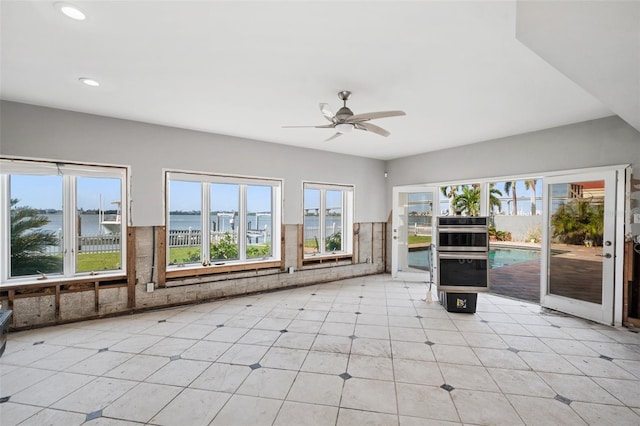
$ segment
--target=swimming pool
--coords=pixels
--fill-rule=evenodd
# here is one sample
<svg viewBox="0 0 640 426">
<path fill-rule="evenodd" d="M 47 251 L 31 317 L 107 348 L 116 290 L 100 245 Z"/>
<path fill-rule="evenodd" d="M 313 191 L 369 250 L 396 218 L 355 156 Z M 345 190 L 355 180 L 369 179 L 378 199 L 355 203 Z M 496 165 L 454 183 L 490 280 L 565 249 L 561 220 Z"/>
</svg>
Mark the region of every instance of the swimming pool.
<svg viewBox="0 0 640 426">
<path fill-rule="evenodd" d="M 489 259 L 490 269 L 498 268 L 531 261 L 539 261 L 541 251 L 536 249 L 510 248 L 499 247 L 501 248 L 492 248 L 489 252 Z M 409 265 L 422 269 L 429 269 L 429 259 L 428 250 L 417 250 L 408 252 Z"/>
</svg>

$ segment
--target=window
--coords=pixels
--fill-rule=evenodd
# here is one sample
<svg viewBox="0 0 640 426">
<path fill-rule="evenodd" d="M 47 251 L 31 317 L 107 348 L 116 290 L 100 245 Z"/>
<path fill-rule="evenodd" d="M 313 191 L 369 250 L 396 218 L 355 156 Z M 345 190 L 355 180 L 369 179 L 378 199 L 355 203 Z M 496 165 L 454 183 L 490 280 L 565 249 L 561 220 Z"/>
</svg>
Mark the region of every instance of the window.
<svg viewBox="0 0 640 426">
<path fill-rule="evenodd" d="M 341 254 L 351 254 L 352 233 L 353 187 L 349 186 L 316 184 L 312 183 L 304 183 L 304 216 L 303 220 L 304 236 L 304 257 Z"/>
<path fill-rule="evenodd" d="M 3 283 L 18 282 L 48 278 L 69 278 L 77 276 L 113 273 L 121 274 L 126 271 L 125 264 L 126 254 L 124 233 L 126 209 L 122 208 L 126 192 L 126 169 L 120 168 L 2 159 L 0 177 L 0 212 L 2 235 L 0 246 L 2 273 L 0 279 Z"/>
<path fill-rule="evenodd" d="M 173 172 L 167 172 L 167 179 L 167 243 L 167 263 L 170 268 L 231 265 L 250 262 L 273 261 L 280 261 L 281 193 L 281 181 Z"/>
</svg>

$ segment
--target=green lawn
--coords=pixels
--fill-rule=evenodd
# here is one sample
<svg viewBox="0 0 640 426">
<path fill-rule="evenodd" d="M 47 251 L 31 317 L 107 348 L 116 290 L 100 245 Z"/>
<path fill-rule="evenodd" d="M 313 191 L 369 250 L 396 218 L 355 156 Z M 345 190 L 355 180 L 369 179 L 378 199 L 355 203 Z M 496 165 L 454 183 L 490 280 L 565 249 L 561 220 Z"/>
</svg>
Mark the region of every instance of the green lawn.
<svg viewBox="0 0 640 426">
<path fill-rule="evenodd" d="M 78 254 L 76 267 L 78 272 L 85 272 L 107 270 L 115 270 L 120 269 L 120 252 L 107 252 L 105 253 L 82 253 Z"/>
<path fill-rule="evenodd" d="M 431 236 L 410 235 L 408 237 L 408 243 L 409 245 L 416 244 L 430 244 L 432 240 Z"/>
</svg>

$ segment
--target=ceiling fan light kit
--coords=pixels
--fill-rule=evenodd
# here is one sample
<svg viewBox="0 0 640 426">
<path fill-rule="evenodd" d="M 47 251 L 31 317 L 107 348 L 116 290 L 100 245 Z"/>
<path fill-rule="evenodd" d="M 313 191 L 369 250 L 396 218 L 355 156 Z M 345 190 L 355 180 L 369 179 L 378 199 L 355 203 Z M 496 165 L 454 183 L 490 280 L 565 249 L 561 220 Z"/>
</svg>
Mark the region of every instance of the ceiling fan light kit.
<svg viewBox="0 0 640 426">
<path fill-rule="evenodd" d="M 338 98 L 343 101 L 343 105 L 334 115 L 326 102 L 319 104 L 322 115 L 332 124 L 312 126 L 282 126 L 288 128 L 301 127 L 324 128 L 332 128 L 336 130 L 336 134 L 325 140 L 327 141 L 335 139 L 345 133 L 349 133 L 356 129 L 371 132 L 386 137 L 390 135 L 388 131 L 380 127 L 369 122 L 370 120 L 397 116 L 403 116 L 407 114 L 401 110 L 372 112 L 360 114 L 355 114 L 347 107 L 346 102 L 350 98 L 352 93 L 349 91 L 339 91 Z"/>
</svg>

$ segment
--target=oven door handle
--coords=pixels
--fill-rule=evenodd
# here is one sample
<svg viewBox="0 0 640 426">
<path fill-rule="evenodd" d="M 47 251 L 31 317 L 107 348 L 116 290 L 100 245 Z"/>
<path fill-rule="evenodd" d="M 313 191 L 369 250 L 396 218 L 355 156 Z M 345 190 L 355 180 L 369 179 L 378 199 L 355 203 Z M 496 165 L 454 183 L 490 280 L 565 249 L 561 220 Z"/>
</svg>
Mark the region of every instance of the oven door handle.
<svg viewBox="0 0 640 426">
<path fill-rule="evenodd" d="M 440 259 L 459 259 L 463 260 L 467 259 L 480 260 L 484 260 L 488 259 L 488 255 L 486 252 L 482 253 L 456 252 L 458 253 L 447 253 L 439 252 L 438 255 Z"/>
<path fill-rule="evenodd" d="M 437 227 L 439 233 L 487 233 L 488 229 L 485 227 L 453 227 L 450 226 L 446 227 Z"/>
</svg>

